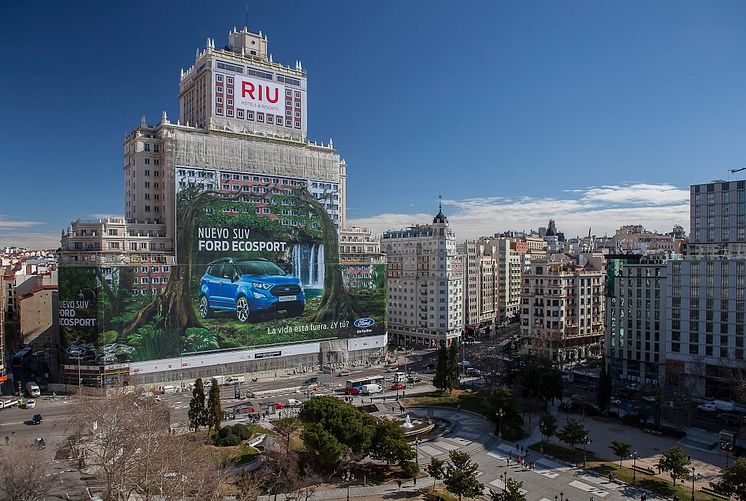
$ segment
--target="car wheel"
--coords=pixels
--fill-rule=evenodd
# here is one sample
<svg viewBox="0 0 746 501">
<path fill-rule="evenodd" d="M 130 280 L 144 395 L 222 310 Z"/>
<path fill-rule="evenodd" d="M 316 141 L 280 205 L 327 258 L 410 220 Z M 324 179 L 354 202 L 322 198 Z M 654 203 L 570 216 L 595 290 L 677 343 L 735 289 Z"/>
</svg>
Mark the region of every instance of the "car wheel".
<svg viewBox="0 0 746 501">
<path fill-rule="evenodd" d="M 245 297 L 241 297 L 237 300 L 236 307 L 236 313 L 237 319 L 241 322 L 245 323 L 249 321 L 251 313 L 250 308 L 248 301 Z"/>
<path fill-rule="evenodd" d="M 212 315 L 212 311 L 209 306 L 209 302 L 206 296 L 201 296 L 199 304 L 199 313 L 201 318 L 210 318 Z"/>
</svg>

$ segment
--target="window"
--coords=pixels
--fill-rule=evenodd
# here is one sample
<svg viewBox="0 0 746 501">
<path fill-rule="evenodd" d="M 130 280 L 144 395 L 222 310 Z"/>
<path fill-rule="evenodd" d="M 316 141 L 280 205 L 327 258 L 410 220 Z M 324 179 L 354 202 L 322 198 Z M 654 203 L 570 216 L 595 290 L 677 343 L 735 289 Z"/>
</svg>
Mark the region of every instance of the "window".
<svg viewBox="0 0 746 501">
<path fill-rule="evenodd" d="M 223 75 L 219 74 L 217 74 L 216 77 L 216 82 L 223 82 Z"/>
<path fill-rule="evenodd" d="M 230 76 L 228 77 L 227 78 L 227 83 L 229 84 L 233 84 L 234 82 L 234 78 Z"/>
<path fill-rule="evenodd" d="M 229 109 L 226 111 L 226 115 L 229 117 L 233 117 L 234 116 L 234 112 L 233 109 Z"/>
<path fill-rule="evenodd" d="M 227 94 L 229 95 L 233 95 L 233 89 L 232 87 L 228 87 L 227 90 Z"/>
</svg>

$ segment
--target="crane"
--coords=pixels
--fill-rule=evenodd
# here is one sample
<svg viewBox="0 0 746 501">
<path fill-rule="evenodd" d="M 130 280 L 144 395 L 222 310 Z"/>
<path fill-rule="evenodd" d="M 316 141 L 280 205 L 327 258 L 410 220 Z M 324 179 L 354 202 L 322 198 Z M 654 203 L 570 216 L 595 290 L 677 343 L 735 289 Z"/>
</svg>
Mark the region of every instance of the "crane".
<svg viewBox="0 0 746 501">
<path fill-rule="evenodd" d="M 743 168 L 734 169 L 730 169 L 730 173 L 733 174 L 742 171 L 746 170 L 746 167 L 741 167 Z"/>
</svg>

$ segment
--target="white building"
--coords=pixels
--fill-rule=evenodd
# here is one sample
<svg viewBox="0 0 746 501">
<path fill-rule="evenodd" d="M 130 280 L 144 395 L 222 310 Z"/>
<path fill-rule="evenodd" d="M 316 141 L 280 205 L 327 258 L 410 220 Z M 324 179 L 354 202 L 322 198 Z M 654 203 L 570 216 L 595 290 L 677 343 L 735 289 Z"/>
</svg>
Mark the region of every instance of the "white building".
<svg viewBox="0 0 746 501">
<path fill-rule="evenodd" d="M 388 331 L 395 344 L 417 347 L 435 347 L 442 343 L 449 344 L 460 336 L 464 325 L 463 316 L 463 276 L 461 260 L 456 250 L 455 235 L 449 227 L 447 219 L 440 210 L 430 225 L 419 225 L 396 231 L 390 231 L 383 234 L 381 246 L 387 260 L 387 309 Z"/>
</svg>

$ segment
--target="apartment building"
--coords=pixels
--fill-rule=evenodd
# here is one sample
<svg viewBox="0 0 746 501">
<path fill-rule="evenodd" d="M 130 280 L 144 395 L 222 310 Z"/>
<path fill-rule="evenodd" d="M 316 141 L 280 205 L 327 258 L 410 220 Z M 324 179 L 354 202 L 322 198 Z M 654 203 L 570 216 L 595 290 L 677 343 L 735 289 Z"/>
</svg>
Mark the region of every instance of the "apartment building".
<svg viewBox="0 0 746 501">
<path fill-rule="evenodd" d="M 497 248 L 486 239 L 475 241 L 467 241 L 457 247 L 462 260 L 463 278 L 463 315 L 465 324 L 473 328 L 482 328 L 494 323 L 497 316 L 498 281 L 497 270 Z"/>
<path fill-rule="evenodd" d="M 414 226 L 400 230 L 384 232 L 380 245 L 387 259 L 387 319 L 388 331 L 393 342 L 401 346 L 435 347 L 442 343 L 449 344 L 460 336 L 464 326 L 463 307 L 463 278 L 462 261 L 456 250 L 455 235 L 449 226 L 445 216 L 440 209 L 431 224 Z"/>
<path fill-rule="evenodd" d="M 340 263 L 342 267 L 343 281 L 345 288 L 373 288 L 374 265 L 383 265 L 385 261 L 381 252 L 379 239 L 373 235 L 371 229 L 356 227 L 347 227 L 339 229 Z"/>
<path fill-rule="evenodd" d="M 522 267 L 524 256 L 516 250 L 515 246 L 517 242 L 512 239 L 501 238 L 494 241 L 497 248 L 497 270 L 498 282 L 497 287 L 498 291 L 497 298 L 497 319 L 498 323 L 508 322 L 516 318 L 520 315 Z"/>
<path fill-rule="evenodd" d="M 603 258 L 597 255 L 572 257 L 560 254 L 532 260 L 530 272 L 524 275 L 521 320 L 522 351 L 529 355 L 547 358 L 562 368 L 572 367 L 600 357 L 603 351 L 605 311 L 604 290 L 605 269 Z"/>
<path fill-rule="evenodd" d="M 606 355 L 615 376 L 622 380 L 644 384 L 657 385 L 662 378 L 664 366 L 665 326 L 665 302 L 664 295 L 667 272 L 666 260 L 661 256 L 645 256 L 637 254 L 607 255 L 608 268 L 606 294 L 606 332 L 605 341 Z"/>
</svg>

